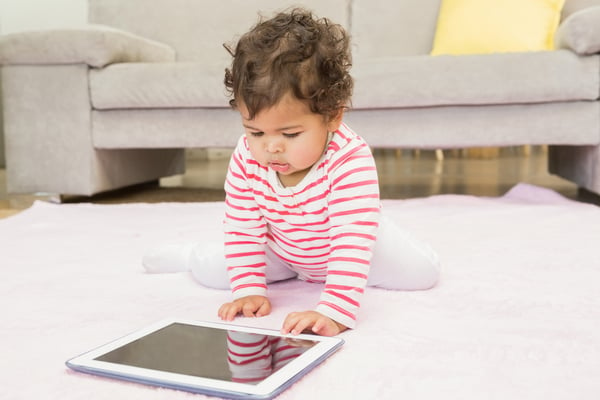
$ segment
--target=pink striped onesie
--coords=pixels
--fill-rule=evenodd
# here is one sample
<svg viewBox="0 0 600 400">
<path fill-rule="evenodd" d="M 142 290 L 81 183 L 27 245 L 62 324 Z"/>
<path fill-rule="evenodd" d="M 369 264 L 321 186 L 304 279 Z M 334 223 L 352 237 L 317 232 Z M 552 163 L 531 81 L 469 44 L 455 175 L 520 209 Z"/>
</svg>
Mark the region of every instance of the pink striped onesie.
<svg viewBox="0 0 600 400">
<path fill-rule="evenodd" d="M 244 136 L 240 140 L 232 158 L 226 182 L 225 250 L 226 262 L 234 298 L 252 295 L 267 295 L 265 245 L 303 279 L 312 282 L 326 282 L 316 310 L 332 319 L 350 327 L 354 326 L 361 296 L 366 286 L 373 246 L 376 238 L 380 209 L 378 181 L 375 164 L 368 145 L 343 123 L 332 136 L 323 155 L 301 182 L 296 187 L 283 187 L 274 171 L 258 164 L 251 155 Z"/>
</svg>

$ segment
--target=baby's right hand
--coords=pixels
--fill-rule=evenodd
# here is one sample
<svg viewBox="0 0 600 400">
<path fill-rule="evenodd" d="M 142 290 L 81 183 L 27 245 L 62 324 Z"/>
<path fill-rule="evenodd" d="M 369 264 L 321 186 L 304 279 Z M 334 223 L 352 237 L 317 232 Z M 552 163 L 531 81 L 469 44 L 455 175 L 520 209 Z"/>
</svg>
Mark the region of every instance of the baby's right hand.
<svg viewBox="0 0 600 400">
<path fill-rule="evenodd" d="M 271 310 L 271 304 L 266 296 L 252 295 L 241 298 L 229 303 L 226 303 L 221 306 L 218 312 L 219 317 L 223 320 L 228 321 L 232 321 L 236 315 L 241 314 L 247 317 L 260 317 L 268 315 Z"/>
</svg>

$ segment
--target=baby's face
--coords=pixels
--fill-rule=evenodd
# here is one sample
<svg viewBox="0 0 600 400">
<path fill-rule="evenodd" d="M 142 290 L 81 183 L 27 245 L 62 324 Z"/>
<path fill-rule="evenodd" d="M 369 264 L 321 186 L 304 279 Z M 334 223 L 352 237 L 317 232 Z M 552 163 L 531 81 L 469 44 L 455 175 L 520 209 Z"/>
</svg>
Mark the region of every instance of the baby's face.
<svg viewBox="0 0 600 400">
<path fill-rule="evenodd" d="M 251 154 L 261 165 L 272 169 L 277 173 L 282 183 L 286 186 L 293 186 L 299 183 L 324 153 L 327 142 L 328 133 L 337 130 L 341 122 L 341 113 L 337 119 L 328 120 L 322 115 L 313 113 L 305 103 L 288 95 L 274 106 L 259 113 L 251 120 L 246 117 L 250 115 L 242 102 L 239 107 Z"/>
</svg>

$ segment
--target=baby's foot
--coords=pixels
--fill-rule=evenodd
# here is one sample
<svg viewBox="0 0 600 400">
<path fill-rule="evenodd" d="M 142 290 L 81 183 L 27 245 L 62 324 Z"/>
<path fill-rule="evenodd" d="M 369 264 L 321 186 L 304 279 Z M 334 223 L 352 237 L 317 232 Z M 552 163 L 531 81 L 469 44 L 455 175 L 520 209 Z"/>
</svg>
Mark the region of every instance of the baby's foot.
<svg viewBox="0 0 600 400">
<path fill-rule="evenodd" d="M 148 252 L 142 257 L 142 264 L 147 273 L 171 273 L 188 271 L 190 268 L 190 259 L 195 243 L 175 243 L 159 246 L 159 247 Z"/>
</svg>

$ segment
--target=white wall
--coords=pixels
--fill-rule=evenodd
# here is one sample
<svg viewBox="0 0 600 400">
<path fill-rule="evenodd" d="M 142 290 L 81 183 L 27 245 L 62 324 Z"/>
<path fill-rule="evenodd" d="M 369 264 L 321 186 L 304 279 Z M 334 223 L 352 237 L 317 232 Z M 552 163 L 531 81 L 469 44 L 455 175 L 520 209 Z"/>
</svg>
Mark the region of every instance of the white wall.
<svg viewBox="0 0 600 400">
<path fill-rule="evenodd" d="M 87 0 L 0 0 L 0 33 L 8 33 L 34 29 L 41 29 L 74 26 L 84 24 L 87 19 Z"/>
</svg>

